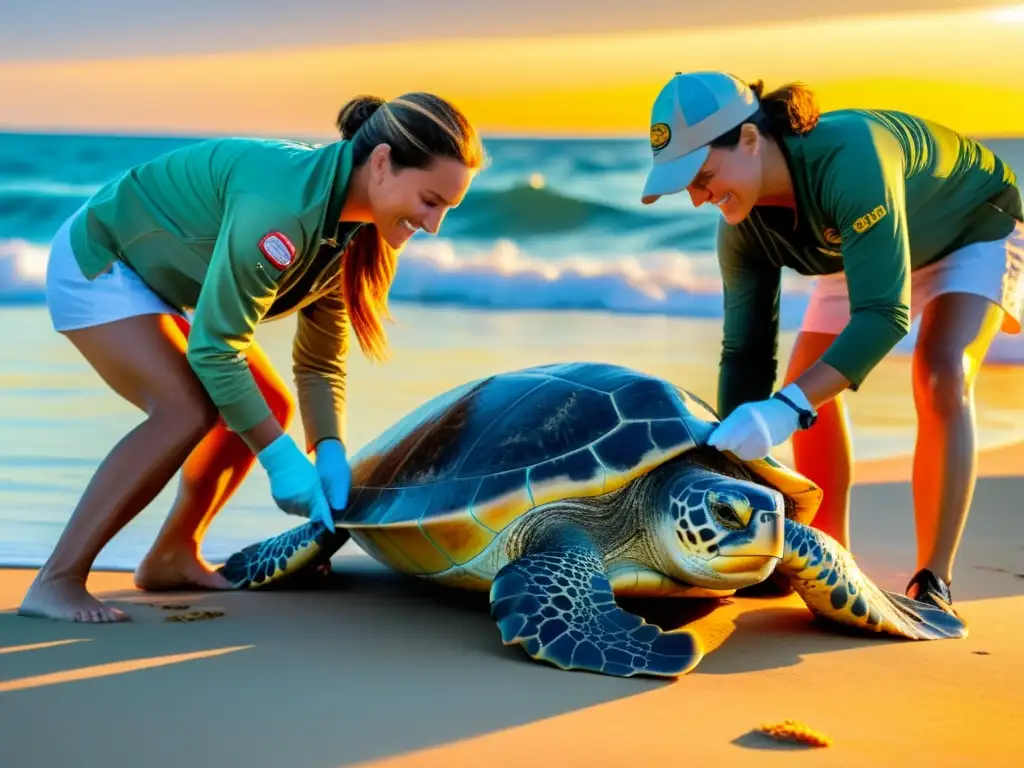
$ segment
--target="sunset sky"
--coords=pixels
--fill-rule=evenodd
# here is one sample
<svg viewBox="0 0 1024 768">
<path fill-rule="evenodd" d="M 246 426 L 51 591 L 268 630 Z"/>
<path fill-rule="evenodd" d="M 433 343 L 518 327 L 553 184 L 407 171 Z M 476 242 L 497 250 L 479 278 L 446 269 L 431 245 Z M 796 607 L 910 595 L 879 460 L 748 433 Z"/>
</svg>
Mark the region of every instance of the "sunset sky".
<svg viewBox="0 0 1024 768">
<path fill-rule="evenodd" d="M 980 136 L 1024 135 L 1024 6 L 965 0 L 863 0 L 857 3 L 816 0 L 735 0 L 692 8 L 679 0 L 487 0 L 378 0 L 353 10 L 350 3 L 291 0 L 286 13 L 278 0 L 91 0 L 4 0 L 0 7 L 0 129 L 271 135 L 331 137 L 333 117 L 344 100 L 362 91 L 388 97 L 410 90 L 432 90 L 457 101 L 489 134 L 645 136 L 652 99 L 676 70 L 725 69 L 747 79 L 763 78 L 768 88 L 798 78 L 818 90 L 824 108 L 865 106 L 907 109 Z"/>
</svg>

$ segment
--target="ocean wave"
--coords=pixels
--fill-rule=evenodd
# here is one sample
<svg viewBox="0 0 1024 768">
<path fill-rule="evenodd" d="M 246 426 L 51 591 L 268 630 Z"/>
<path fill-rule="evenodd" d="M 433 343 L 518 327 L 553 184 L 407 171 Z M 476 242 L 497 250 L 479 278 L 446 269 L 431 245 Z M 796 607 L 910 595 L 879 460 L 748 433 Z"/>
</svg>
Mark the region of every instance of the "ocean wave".
<svg viewBox="0 0 1024 768">
<path fill-rule="evenodd" d="M 605 203 L 584 199 L 549 188 L 539 174 L 531 183 L 519 184 L 500 190 L 487 190 L 470 193 L 459 207 L 449 212 L 445 221 L 445 235 L 470 239 L 522 238 L 580 232 L 585 230 L 589 233 L 612 232 L 618 234 L 662 221 L 666 222 L 675 219 L 669 215 L 629 210 Z"/>
<path fill-rule="evenodd" d="M 513 241 L 499 240 L 493 247 L 474 251 L 441 239 L 412 242 L 403 254 L 391 293 L 392 299 L 425 303 L 444 303 L 495 309 L 596 309 L 626 313 L 653 313 L 690 316 L 719 316 L 721 312 L 721 284 L 714 255 L 668 251 L 597 258 L 569 254 L 557 259 L 537 258 L 519 248 Z"/>
<path fill-rule="evenodd" d="M 493 247 L 474 250 L 438 239 L 415 239 L 404 249 L 390 294 L 391 301 L 495 311 L 601 311 L 618 314 L 644 314 L 696 318 L 719 318 L 722 314 L 722 288 L 714 253 L 685 253 L 671 250 L 599 258 L 569 254 L 557 259 L 537 258 L 510 241 L 500 239 Z M 21 240 L 0 240 L 0 304 L 42 304 L 44 299 L 47 247 Z M 813 279 L 793 274 L 784 274 L 780 319 L 783 329 L 796 330 L 806 307 Z M 999 335 L 987 357 L 987 362 L 1024 363 L 1024 334 L 1015 336 Z M 913 349 L 918 325 L 896 348 L 904 354 Z"/>
<path fill-rule="evenodd" d="M 696 226 L 702 237 L 713 237 L 715 220 L 697 216 L 684 217 L 655 210 L 631 210 L 607 203 L 583 198 L 550 188 L 542 174 L 535 174 L 532 179 L 499 189 L 472 191 L 459 207 L 449 212 L 444 227 L 446 235 L 462 239 L 492 241 L 497 238 L 521 240 L 562 235 L 576 235 L 593 239 L 603 234 L 619 236 L 654 226 L 653 237 L 665 236 L 656 229 L 661 224 L 692 230 Z M 10 216 L 19 213 L 31 220 L 45 220 L 53 214 L 52 206 L 70 200 L 81 203 L 98 189 L 99 185 L 75 184 L 42 179 L 20 179 L 0 180 L 0 215 Z"/>
<path fill-rule="evenodd" d="M 721 287 L 715 255 L 666 251 L 601 257 L 568 254 L 556 260 L 532 256 L 509 240 L 498 240 L 492 247 L 475 249 L 454 245 L 451 240 L 416 238 L 403 251 L 390 297 L 396 301 L 508 310 L 540 310 L 595 309 L 624 313 L 655 313 L 680 316 L 711 317 L 721 315 Z M 47 247 L 21 240 L 0 241 L 0 303 L 42 301 L 46 269 Z M 794 281 L 790 299 L 795 300 L 807 290 L 799 281 Z"/>
<path fill-rule="evenodd" d="M 20 239 L 12 240 L 0 240 L 0 304 L 23 303 L 42 303 L 45 299 L 44 285 L 46 270 L 46 259 L 49 247 L 36 244 Z"/>
<path fill-rule="evenodd" d="M 14 198 L 25 197 L 86 198 L 93 194 L 102 187 L 97 184 L 77 184 L 33 178 L 31 179 L 16 179 L 0 181 L 0 197 Z"/>
</svg>

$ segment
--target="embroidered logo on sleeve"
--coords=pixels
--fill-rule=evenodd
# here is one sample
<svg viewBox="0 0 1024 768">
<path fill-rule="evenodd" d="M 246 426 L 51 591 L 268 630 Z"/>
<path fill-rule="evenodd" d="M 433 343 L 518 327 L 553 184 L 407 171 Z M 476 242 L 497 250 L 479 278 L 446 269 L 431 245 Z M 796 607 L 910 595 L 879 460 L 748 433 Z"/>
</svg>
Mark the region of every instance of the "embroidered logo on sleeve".
<svg viewBox="0 0 1024 768">
<path fill-rule="evenodd" d="M 872 227 L 886 215 L 887 211 L 884 205 L 879 205 L 870 212 L 854 221 L 853 225 L 853 229 L 856 233 L 860 234 L 865 232 Z"/>
<path fill-rule="evenodd" d="M 258 246 L 261 252 L 276 269 L 282 271 L 288 268 L 295 260 L 295 247 L 283 232 L 275 231 L 266 234 L 260 239 Z"/>
</svg>

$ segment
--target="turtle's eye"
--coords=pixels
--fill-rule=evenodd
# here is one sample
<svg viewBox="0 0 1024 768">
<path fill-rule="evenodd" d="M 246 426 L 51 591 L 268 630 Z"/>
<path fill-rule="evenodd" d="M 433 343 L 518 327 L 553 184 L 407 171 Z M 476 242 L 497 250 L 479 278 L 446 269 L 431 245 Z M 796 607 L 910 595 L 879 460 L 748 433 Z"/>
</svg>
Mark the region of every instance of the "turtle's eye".
<svg viewBox="0 0 1024 768">
<path fill-rule="evenodd" d="M 713 501 L 710 506 L 710 510 L 712 514 L 722 526 L 728 529 L 738 530 L 743 528 L 745 524 L 733 506 L 723 501 Z"/>
</svg>

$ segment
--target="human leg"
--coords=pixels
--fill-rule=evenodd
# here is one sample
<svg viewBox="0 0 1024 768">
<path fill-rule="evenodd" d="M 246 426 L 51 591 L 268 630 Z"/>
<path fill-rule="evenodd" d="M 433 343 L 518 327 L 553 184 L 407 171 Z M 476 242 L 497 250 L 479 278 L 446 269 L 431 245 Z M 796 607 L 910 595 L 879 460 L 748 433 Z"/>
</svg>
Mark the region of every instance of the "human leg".
<svg viewBox="0 0 1024 768">
<path fill-rule="evenodd" d="M 118 394 L 144 412 L 147 417 L 118 442 L 96 470 L 48 560 L 39 571 L 20 608 L 19 614 L 71 621 L 109 622 L 126 619 L 125 614 L 100 602 L 86 591 L 85 581 L 95 559 L 104 546 L 160 492 L 217 419 L 217 412 L 185 359 L 186 340 L 170 315 L 146 314 L 64 332 L 104 381 Z"/>
<path fill-rule="evenodd" d="M 222 419 L 218 419 L 215 425 L 188 457 L 181 470 L 178 493 L 169 515 L 151 548 L 136 570 L 135 583 L 140 589 L 159 590 L 193 587 L 220 589 L 231 588 L 229 582 L 204 561 L 200 554 L 201 542 L 210 523 L 240 486 L 255 462 L 253 452 L 237 434 L 228 430 Z M 285 383 L 279 376 L 262 350 L 254 343 L 247 352 L 249 367 L 272 412 L 284 429 L 288 428 L 295 411 L 294 402 Z M 178 328 L 187 336 L 189 325 L 183 318 L 178 318 Z"/>
<path fill-rule="evenodd" d="M 999 330 L 1020 333 L 1024 305 L 1024 223 L 1019 223 L 1006 240 L 971 244 L 919 272 L 920 305 L 924 307 L 920 332 L 913 360 L 913 386 L 918 419 L 918 435 L 913 468 L 913 487 L 917 543 L 917 572 L 908 584 L 907 595 L 948 607 L 955 559 L 976 483 L 976 428 L 974 404 L 974 383 L 989 349 Z"/>
<path fill-rule="evenodd" d="M 823 499 L 811 525 L 831 536 L 848 549 L 850 545 L 849 532 L 850 495 L 853 472 L 853 461 L 848 409 L 842 395 L 818 408 L 818 419 L 812 428 L 796 432 L 792 438 L 795 468 L 823 488 Z M 785 379 L 786 385 L 794 380 L 821 357 L 835 339 L 835 334 L 810 331 L 800 331 L 791 355 Z"/>
<path fill-rule="evenodd" d="M 915 592 L 928 589 L 929 573 L 949 586 L 958 545 L 967 519 L 976 479 L 976 429 L 974 399 L 974 384 L 988 349 L 1003 323 L 1004 310 L 983 296 L 964 293 L 948 293 L 936 297 L 923 311 L 920 333 L 912 364 L 914 396 L 918 419 L 918 432 L 913 465 L 913 492 L 917 541 L 917 573 L 910 587 Z M 943 597 L 949 602 L 948 591 Z"/>
<path fill-rule="evenodd" d="M 819 485 L 823 491 L 822 502 L 811 524 L 834 538 L 845 547 L 849 548 L 850 489 L 853 475 L 853 460 L 848 409 L 843 395 L 818 407 L 818 420 L 811 429 L 794 433 L 792 440 L 795 468 Z M 845 274 L 841 272 L 819 277 L 815 282 L 787 368 L 785 386 L 792 382 L 821 357 L 849 322 L 851 312 Z"/>
</svg>

